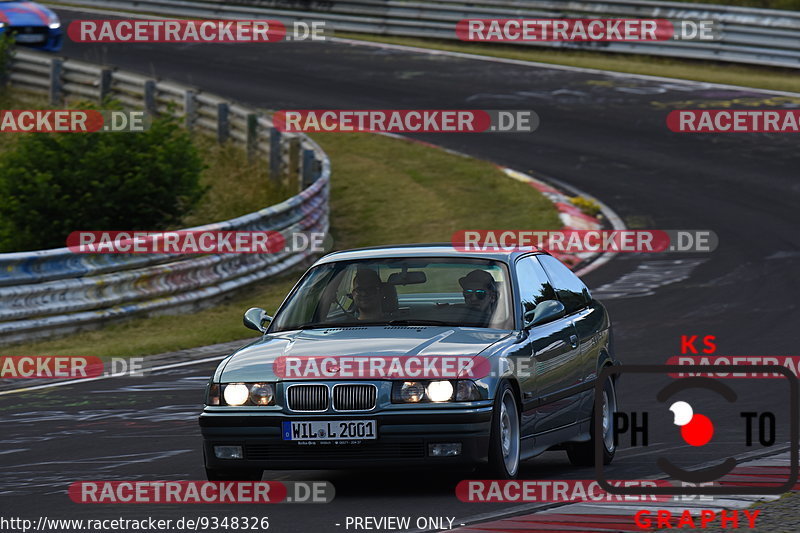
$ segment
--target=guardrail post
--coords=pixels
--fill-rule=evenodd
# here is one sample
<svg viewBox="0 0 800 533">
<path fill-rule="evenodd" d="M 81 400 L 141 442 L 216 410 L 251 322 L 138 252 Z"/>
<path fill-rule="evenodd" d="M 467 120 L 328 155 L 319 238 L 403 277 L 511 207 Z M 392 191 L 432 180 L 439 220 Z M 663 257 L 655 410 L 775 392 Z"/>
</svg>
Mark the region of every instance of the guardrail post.
<svg viewBox="0 0 800 533">
<path fill-rule="evenodd" d="M 303 190 L 312 184 L 316 179 L 316 162 L 314 150 L 310 149 L 303 149 L 302 153 L 301 190 Z"/>
<path fill-rule="evenodd" d="M 224 102 L 217 105 L 217 131 L 218 143 L 222 144 L 228 140 L 230 132 L 229 113 L 229 104 Z"/>
<path fill-rule="evenodd" d="M 186 129 L 191 130 L 194 128 L 197 113 L 196 92 L 188 89 L 184 94 L 184 103 L 185 125 Z"/>
<path fill-rule="evenodd" d="M 255 113 L 249 113 L 246 117 L 246 138 L 247 154 L 249 162 L 253 162 L 257 154 L 258 132 L 258 115 Z"/>
<path fill-rule="evenodd" d="M 61 103 L 63 99 L 63 82 L 62 78 L 63 70 L 63 60 L 55 58 L 51 60 L 49 97 L 51 105 L 57 105 Z"/>
<path fill-rule="evenodd" d="M 285 181 L 287 188 L 291 188 L 293 180 L 296 186 L 302 191 L 302 186 L 296 182 L 300 182 L 300 148 L 301 150 L 300 139 L 296 136 L 292 136 L 287 138 L 285 157 Z"/>
<path fill-rule="evenodd" d="M 281 178 L 282 156 L 281 149 L 282 151 L 282 135 L 280 131 L 273 127 L 270 131 L 270 178 L 276 181 Z"/>
<path fill-rule="evenodd" d="M 99 83 L 99 103 L 101 104 L 108 98 L 111 93 L 112 85 L 112 80 L 113 70 L 106 68 L 101 70 L 100 74 Z"/>
<path fill-rule="evenodd" d="M 145 110 L 149 116 L 153 116 L 157 114 L 156 93 L 156 82 L 153 80 L 147 80 L 144 84 L 144 100 Z"/>
</svg>

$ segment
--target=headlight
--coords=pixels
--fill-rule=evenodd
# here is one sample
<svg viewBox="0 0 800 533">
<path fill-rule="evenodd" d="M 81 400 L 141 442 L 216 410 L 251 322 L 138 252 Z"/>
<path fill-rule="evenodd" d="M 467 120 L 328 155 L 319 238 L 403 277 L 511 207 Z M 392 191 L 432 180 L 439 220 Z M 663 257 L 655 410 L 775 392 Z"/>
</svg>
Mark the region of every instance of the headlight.
<svg viewBox="0 0 800 533">
<path fill-rule="evenodd" d="M 472 380 L 421 380 L 419 381 L 400 381 L 393 383 L 392 396 L 392 403 L 429 403 L 476 401 L 481 399 L 480 391 Z"/>
<path fill-rule="evenodd" d="M 61 25 L 60 21 L 57 15 L 53 14 L 49 16 L 49 24 L 48 24 L 50 29 L 56 29 L 60 27 Z"/>
<path fill-rule="evenodd" d="M 426 389 L 429 399 L 434 402 L 445 402 L 451 399 L 454 391 L 454 387 L 450 381 L 433 381 L 428 384 Z"/>
<path fill-rule="evenodd" d="M 264 406 L 275 405 L 275 386 L 271 383 L 231 383 L 219 385 L 213 384 L 209 386 L 206 405 L 251 406 Z M 221 387 L 222 393 L 222 398 L 224 402 L 219 401 L 219 391 Z M 214 392 L 216 395 L 216 403 L 214 403 Z"/>
<path fill-rule="evenodd" d="M 420 401 L 424 398 L 425 392 L 424 385 L 420 382 L 403 382 L 400 388 L 400 398 L 405 402 L 415 403 Z"/>
<path fill-rule="evenodd" d="M 240 406 L 247 402 L 249 395 L 249 390 L 246 385 L 239 383 L 229 384 L 224 387 L 223 396 L 226 404 L 233 406 Z"/>
<path fill-rule="evenodd" d="M 252 404 L 259 405 L 270 405 L 274 399 L 274 388 L 272 384 L 257 383 L 250 386 L 249 397 Z"/>
</svg>

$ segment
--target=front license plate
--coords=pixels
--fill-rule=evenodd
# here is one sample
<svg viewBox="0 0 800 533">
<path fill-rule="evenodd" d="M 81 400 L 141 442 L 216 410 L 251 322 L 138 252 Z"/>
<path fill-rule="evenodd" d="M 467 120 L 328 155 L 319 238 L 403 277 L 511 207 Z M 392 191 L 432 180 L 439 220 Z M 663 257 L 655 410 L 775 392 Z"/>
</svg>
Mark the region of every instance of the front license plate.
<svg viewBox="0 0 800 533">
<path fill-rule="evenodd" d="M 366 440 L 377 439 L 376 420 L 360 420 L 358 421 L 334 421 L 282 422 L 282 439 L 288 441 L 322 441 L 345 440 Z"/>
<path fill-rule="evenodd" d="M 37 43 L 45 41 L 45 36 L 40 34 L 35 34 L 29 35 L 23 34 L 16 36 L 16 42 L 21 43 Z"/>
</svg>

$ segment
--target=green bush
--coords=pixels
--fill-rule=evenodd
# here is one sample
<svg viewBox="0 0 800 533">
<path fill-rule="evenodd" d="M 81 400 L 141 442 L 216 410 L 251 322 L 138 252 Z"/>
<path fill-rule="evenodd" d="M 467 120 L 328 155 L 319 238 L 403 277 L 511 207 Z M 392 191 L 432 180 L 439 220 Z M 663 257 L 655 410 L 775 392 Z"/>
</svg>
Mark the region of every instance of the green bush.
<svg viewBox="0 0 800 533">
<path fill-rule="evenodd" d="M 21 251 L 65 246 L 68 233 L 79 230 L 160 230 L 177 223 L 204 193 L 198 179 L 204 167 L 200 156 L 188 133 L 177 125 L 175 119 L 163 117 L 154 120 L 149 131 L 136 133 L 87 133 L 28 134 L 17 139 L 13 148 L 0 155 L 0 251 Z"/>
</svg>

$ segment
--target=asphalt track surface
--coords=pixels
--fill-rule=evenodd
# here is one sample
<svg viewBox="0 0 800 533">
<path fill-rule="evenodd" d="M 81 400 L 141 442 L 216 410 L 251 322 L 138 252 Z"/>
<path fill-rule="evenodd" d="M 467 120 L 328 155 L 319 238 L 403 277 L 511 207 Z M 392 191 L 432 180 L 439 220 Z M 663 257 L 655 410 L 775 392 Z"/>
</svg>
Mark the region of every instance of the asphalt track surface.
<svg viewBox="0 0 800 533">
<path fill-rule="evenodd" d="M 714 230 L 719 238 L 719 249 L 708 254 L 623 255 L 584 277 L 596 296 L 606 303 L 615 327 L 617 355 L 626 363 L 657 364 L 678 353 L 680 335 L 715 335 L 720 355 L 796 355 L 800 259 L 800 181 L 796 137 L 789 134 L 676 134 L 668 131 L 664 120 L 669 109 L 728 107 L 799 107 L 800 99 L 696 83 L 647 79 L 483 61 L 370 46 L 336 43 L 284 43 L 264 45 L 90 45 L 67 42 L 62 55 L 192 84 L 211 92 L 267 109 L 308 108 L 535 109 L 542 123 L 534 134 L 426 134 L 418 138 L 520 170 L 531 171 L 562 180 L 602 199 L 632 227 Z M 65 496 L 66 486 L 76 480 L 187 480 L 204 478 L 197 415 L 201 407 L 203 384 L 214 367 L 212 363 L 157 373 L 147 378 L 120 378 L 1 397 L 0 508 L 2 516 L 80 518 L 269 515 L 272 531 L 341 531 L 347 516 L 450 516 L 459 524 L 485 513 L 521 510 L 514 504 L 466 504 L 454 498 L 454 484 L 465 476 L 435 472 L 265 472 L 268 480 L 329 480 L 336 486 L 337 498 L 329 505 L 252 507 L 76 505 Z M 664 439 L 643 450 L 621 453 L 609 472 L 611 478 L 630 478 L 658 474 L 653 457 L 676 448 Z M 593 470 L 571 468 L 563 452 L 549 452 L 523 465 L 521 477 L 530 479 L 593 478 Z M 787 400 L 780 387 L 747 381 L 739 398 L 787 416 Z M 720 429 L 717 448 L 693 450 L 686 466 L 741 452 L 740 435 L 732 427 Z M 653 383 L 636 378 L 621 384 L 620 403 L 664 410 L 653 398 Z M 714 420 L 735 418 L 732 407 L 708 400 L 702 412 Z M 102 17 L 61 10 L 62 21 Z"/>
</svg>

